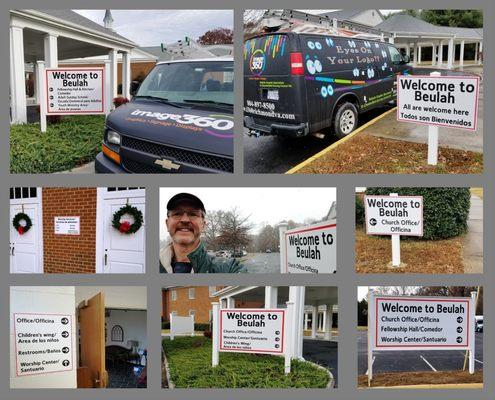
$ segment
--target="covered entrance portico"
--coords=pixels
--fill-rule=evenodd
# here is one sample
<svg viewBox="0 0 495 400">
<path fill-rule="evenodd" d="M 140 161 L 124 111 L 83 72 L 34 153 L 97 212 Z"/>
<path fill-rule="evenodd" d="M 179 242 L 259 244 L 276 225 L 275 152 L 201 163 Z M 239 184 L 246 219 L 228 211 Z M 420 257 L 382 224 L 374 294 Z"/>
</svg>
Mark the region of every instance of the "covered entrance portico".
<svg viewBox="0 0 495 400">
<path fill-rule="evenodd" d="M 318 319 L 318 311 L 324 311 L 324 322 L 322 335 L 320 335 L 320 339 L 328 341 L 336 340 L 332 337 L 332 321 L 333 313 L 338 302 L 338 294 L 337 287 L 330 287 L 278 286 L 251 286 L 247 287 L 233 286 L 229 286 L 213 294 L 219 297 L 220 309 L 225 308 L 258 308 L 263 307 L 268 309 L 279 308 L 286 308 L 286 302 L 290 301 L 294 303 L 294 319 L 292 335 L 290 335 L 292 342 L 290 345 L 293 357 L 298 359 L 303 360 L 304 319 L 305 312 L 307 311 L 307 306 L 311 307 L 314 322 Z M 311 338 L 317 338 L 317 324 L 312 324 Z"/>
<path fill-rule="evenodd" d="M 429 64 L 434 67 L 452 69 L 456 67 L 463 67 L 469 65 L 478 65 L 482 64 L 483 36 L 482 29 L 438 26 L 408 15 L 396 14 L 374 27 L 383 31 L 385 38 L 397 47 L 403 49 L 406 55 L 410 57 L 414 66 Z M 475 47 L 470 49 L 472 59 L 466 60 L 466 46 Z"/>
<path fill-rule="evenodd" d="M 118 53 L 122 53 L 122 67 L 123 95 L 129 98 L 129 90 L 131 81 L 130 68 L 130 52 L 136 45 L 131 41 L 109 29 L 95 23 L 70 10 L 10 10 L 10 97 L 11 123 L 27 123 L 27 105 L 39 105 L 40 95 L 37 88 L 39 63 L 44 61 L 46 68 L 57 68 L 59 60 L 64 59 L 108 55 L 108 75 L 105 79 L 110 80 L 111 94 L 112 98 L 117 96 L 117 79 Z"/>
</svg>

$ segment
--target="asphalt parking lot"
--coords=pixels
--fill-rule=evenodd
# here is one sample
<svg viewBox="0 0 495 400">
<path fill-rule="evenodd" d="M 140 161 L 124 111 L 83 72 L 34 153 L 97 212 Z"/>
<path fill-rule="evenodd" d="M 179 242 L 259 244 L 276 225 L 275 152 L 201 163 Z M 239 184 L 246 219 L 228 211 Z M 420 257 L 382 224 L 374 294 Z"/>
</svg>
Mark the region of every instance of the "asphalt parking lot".
<svg viewBox="0 0 495 400">
<path fill-rule="evenodd" d="M 326 368 L 332 373 L 335 381 L 335 387 L 337 387 L 338 379 L 338 345 L 336 341 L 331 341 L 315 339 L 303 339 L 303 356 L 305 360 L 313 362 Z"/>
<path fill-rule="evenodd" d="M 463 366 L 465 352 L 456 350 L 451 351 L 438 350 L 434 351 L 400 351 L 374 352 L 373 365 L 373 373 L 398 372 L 437 371 L 462 370 Z M 358 374 L 361 375 L 365 374 L 368 368 L 367 363 L 367 331 L 358 331 Z M 483 370 L 483 333 L 476 333 L 475 342 L 475 370 Z"/>
</svg>

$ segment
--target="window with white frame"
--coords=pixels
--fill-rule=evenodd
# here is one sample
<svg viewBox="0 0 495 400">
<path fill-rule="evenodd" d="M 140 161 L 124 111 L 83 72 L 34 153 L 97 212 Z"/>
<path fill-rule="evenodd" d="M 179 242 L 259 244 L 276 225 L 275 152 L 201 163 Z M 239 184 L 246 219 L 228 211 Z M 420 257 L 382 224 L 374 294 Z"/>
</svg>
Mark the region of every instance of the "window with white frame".
<svg viewBox="0 0 495 400">
<path fill-rule="evenodd" d="M 177 299 L 177 294 L 176 290 L 172 290 L 171 293 L 171 301 L 176 301 Z"/>
<path fill-rule="evenodd" d="M 188 298 L 191 299 L 195 299 L 195 288 L 189 288 L 188 294 Z"/>
</svg>

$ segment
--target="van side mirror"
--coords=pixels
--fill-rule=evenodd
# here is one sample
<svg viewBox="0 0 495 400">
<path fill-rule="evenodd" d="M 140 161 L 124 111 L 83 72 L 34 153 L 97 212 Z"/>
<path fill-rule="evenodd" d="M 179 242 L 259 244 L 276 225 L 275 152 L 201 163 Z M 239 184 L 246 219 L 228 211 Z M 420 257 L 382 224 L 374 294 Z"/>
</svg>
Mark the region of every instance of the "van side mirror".
<svg viewBox="0 0 495 400">
<path fill-rule="evenodd" d="M 404 55 L 402 56 L 403 62 L 404 63 L 406 64 L 410 62 L 410 56 L 406 55 Z"/>
<path fill-rule="evenodd" d="M 132 81 L 130 85 L 130 92 L 131 96 L 134 96 L 137 92 L 140 85 L 140 82 L 138 81 Z"/>
</svg>

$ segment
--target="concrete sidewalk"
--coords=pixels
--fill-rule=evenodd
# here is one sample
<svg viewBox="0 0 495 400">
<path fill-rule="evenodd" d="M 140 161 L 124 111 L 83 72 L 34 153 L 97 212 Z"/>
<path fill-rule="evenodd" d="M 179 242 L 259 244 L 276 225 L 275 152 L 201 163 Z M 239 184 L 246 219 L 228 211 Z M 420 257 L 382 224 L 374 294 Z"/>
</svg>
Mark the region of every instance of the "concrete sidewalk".
<svg viewBox="0 0 495 400">
<path fill-rule="evenodd" d="M 468 230 L 463 239 L 463 255 L 464 273 L 483 273 L 483 201 L 479 196 L 471 195 L 471 204 L 468 221 Z"/>
</svg>

